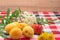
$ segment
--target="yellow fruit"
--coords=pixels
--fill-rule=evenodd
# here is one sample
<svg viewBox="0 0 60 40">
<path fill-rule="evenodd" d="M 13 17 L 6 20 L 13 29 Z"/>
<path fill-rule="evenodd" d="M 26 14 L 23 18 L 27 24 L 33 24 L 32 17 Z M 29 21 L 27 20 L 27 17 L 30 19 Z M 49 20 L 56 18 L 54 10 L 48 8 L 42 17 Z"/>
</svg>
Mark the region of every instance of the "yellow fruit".
<svg viewBox="0 0 60 40">
<path fill-rule="evenodd" d="M 25 37 L 32 37 L 34 35 L 34 31 L 32 27 L 28 26 L 26 26 L 25 28 L 24 26 L 23 33 Z"/>
<path fill-rule="evenodd" d="M 28 25 L 25 23 L 20 23 L 19 29 L 20 28 L 23 30 L 24 27 Z"/>
<path fill-rule="evenodd" d="M 12 22 L 18 26 L 20 26 L 19 22 Z"/>
<path fill-rule="evenodd" d="M 22 36 L 22 32 L 20 28 L 16 27 L 17 28 L 14 28 L 11 30 L 9 34 L 12 39 L 18 39 Z"/>
<path fill-rule="evenodd" d="M 9 33 L 11 29 L 16 28 L 14 27 L 18 27 L 16 26 L 18 25 L 11 23 L 7 25 L 6 25 L 5 29 L 7 33 Z"/>
<path fill-rule="evenodd" d="M 24 27 L 28 25 L 25 23 L 23 23 L 13 22 L 15 24 L 21 29 L 23 30 Z"/>
</svg>

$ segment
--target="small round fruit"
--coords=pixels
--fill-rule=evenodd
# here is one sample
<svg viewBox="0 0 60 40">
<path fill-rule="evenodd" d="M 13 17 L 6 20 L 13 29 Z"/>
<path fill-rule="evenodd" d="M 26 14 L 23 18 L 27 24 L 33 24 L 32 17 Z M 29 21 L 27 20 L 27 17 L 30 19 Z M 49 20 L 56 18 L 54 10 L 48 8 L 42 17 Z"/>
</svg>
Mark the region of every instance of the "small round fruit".
<svg viewBox="0 0 60 40">
<path fill-rule="evenodd" d="M 25 28 L 24 26 L 23 33 L 25 37 L 30 37 L 30 38 L 34 35 L 34 31 L 32 27 L 28 26 L 26 26 Z"/>
<path fill-rule="evenodd" d="M 17 28 L 14 28 L 11 30 L 9 34 L 12 39 L 18 39 L 22 36 L 22 32 L 20 28 L 16 27 Z"/>
<path fill-rule="evenodd" d="M 19 22 L 12 22 L 18 26 L 20 26 Z"/>
<path fill-rule="evenodd" d="M 25 23 L 20 23 L 19 29 L 20 28 L 23 30 L 24 27 L 28 25 Z"/>
<path fill-rule="evenodd" d="M 34 29 L 34 33 L 39 35 L 40 34 L 41 34 L 43 29 L 42 25 L 36 24 L 32 24 L 32 28 Z"/>
<path fill-rule="evenodd" d="M 16 28 L 14 27 L 18 27 L 16 26 L 18 25 L 11 23 L 7 25 L 6 25 L 5 29 L 7 33 L 9 33 L 11 29 Z"/>
</svg>

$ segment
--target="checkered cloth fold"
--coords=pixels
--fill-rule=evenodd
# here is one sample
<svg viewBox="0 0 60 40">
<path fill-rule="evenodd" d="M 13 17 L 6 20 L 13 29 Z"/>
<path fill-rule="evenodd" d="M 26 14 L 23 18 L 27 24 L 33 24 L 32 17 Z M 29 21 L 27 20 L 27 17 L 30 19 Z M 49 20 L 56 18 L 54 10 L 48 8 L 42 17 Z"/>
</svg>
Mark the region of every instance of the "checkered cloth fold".
<svg viewBox="0 0 60 40">
<path fill-rule="evenodd" d="M 43 31 L 48 32 L 53 32 L 55 37 L 55 40 L 60 40 L 60 13 L 58 12 L 27 12 L 30 13 L 36 14 L 36 16 L 39 16 L 41 18 L 47 19 L 46 18 L 50 20 L 57 19 L 57 20 L 50 24 L 46 24 L 43 26 L 42 24 L 43 30 Z M 37 35 L 34 35 L 33 38 L 29 39 L 31 40 L 37 40 Z M 7 38 L 8 39 L 2 38 L 0 38 L 0 40 L 11 40 Z M 1 15 L 5 16 L 5 14 L 1 14 L 0 12 L 0 16 Z M 24 39 L 24 38 L 21 40 L 28 40 L 28 39 Z"/>
</svg>

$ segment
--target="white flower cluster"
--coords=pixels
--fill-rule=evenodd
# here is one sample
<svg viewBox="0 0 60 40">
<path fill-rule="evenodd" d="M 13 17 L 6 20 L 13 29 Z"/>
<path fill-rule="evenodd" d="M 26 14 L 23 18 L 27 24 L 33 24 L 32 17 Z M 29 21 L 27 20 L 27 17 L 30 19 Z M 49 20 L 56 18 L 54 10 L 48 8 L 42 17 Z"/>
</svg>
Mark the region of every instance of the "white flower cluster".
<svg viewBox="0 0 60 40">
<path fill-rule="evenodd" d="M 21 21 L 26 23 L 30 25 L 36 23 L 36 16 L 33 14 L 26 12 L 25 11 L 23 15 L 22 13 L 22 16 Z"/>
</svg>

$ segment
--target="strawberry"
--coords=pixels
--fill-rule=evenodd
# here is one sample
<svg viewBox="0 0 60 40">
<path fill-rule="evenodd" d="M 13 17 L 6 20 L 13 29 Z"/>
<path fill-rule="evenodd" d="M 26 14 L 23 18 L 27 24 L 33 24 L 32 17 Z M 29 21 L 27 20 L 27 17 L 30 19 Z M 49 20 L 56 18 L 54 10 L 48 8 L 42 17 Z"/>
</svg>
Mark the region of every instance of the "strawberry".
<svg viewBox="0 0 60 40">
<path fill-rule="evenodd" d="M 43 29 L 42 25 L 38 24 L 32 24 L 32 28 L 34 29 L 34 33 L 39 35 L 40 34 L 42 33 L 42 29 Z"/>
</svg>

